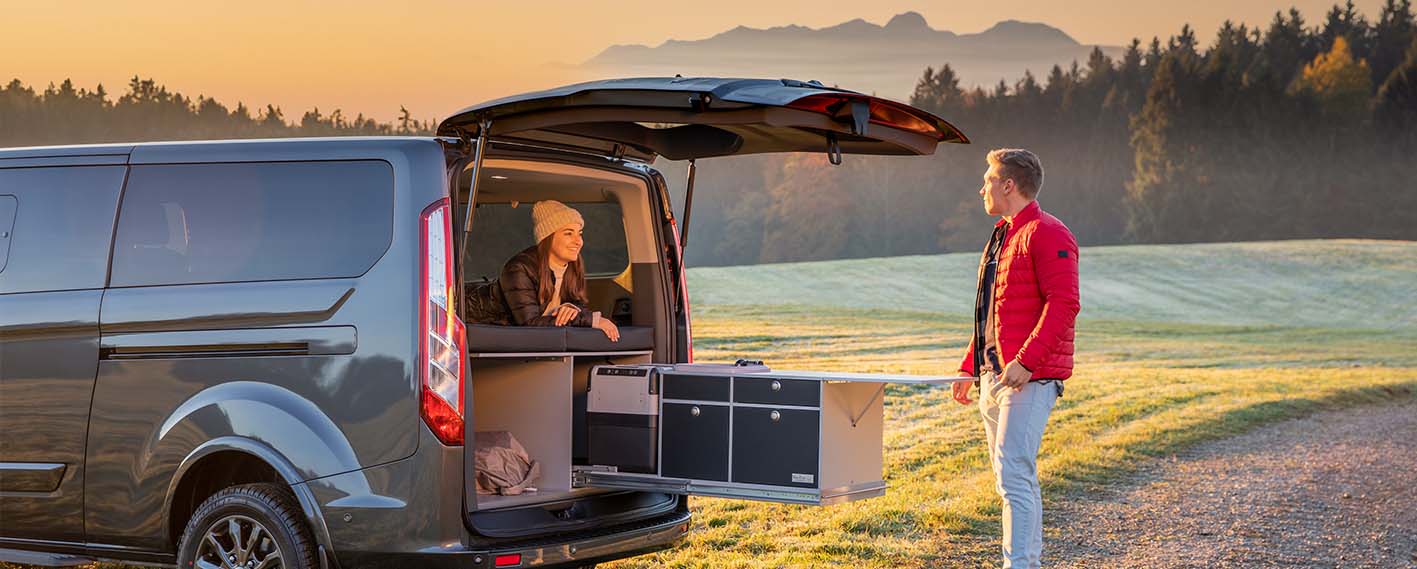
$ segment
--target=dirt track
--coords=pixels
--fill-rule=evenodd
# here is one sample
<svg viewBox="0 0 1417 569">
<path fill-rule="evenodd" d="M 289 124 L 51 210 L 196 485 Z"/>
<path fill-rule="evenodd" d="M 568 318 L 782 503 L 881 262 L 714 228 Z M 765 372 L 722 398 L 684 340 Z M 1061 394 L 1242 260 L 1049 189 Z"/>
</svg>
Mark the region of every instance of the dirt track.
<svg viewBox="0 0 1417 569">
<path fill-rule="evenodd" d="M 1070 499 L 1046 512 L 1044 566 L 1094 567 L 1417 567 L 1417 405 L 1406 404 L 1330 412 L 1281 423 L 1147 465 L 1132 481 L 1087 497 Z"/>
</svg>

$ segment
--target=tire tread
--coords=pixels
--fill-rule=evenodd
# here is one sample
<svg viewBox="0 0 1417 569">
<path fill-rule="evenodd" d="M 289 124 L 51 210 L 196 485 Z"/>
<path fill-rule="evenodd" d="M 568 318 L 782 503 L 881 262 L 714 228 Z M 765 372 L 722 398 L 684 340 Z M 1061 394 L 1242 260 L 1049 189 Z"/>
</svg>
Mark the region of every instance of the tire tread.
<svg viewBox="0 0 1417 569">
<path fill-rule="evenodd" d="M 287 560 L 284 564 L 287 569 L 319 569 L 313 533 L 306 522 L 304 514 L 292 493 L 285 487 L 271 483 L 251 483 L 224 488 L 206 499 L 190 517 L 184 529 L 178 549 L 179 567 L 191 568 L 194 564 L 194 559 L 183 559 L 184 553 L 195 556 L 195 549 L 187 553 L 189 536 L 204 530 L 203 520 L 219 509 L 234 505 L 252 509 L 256 508 L 251 502 L 263 505 L 272 511 L 262 513 L 274 515 L 281 528 L 267 528 L 271 531 L 287 531 L 295 550 L 286 554 L 293 554 L 296 559 Z M 301 565 L 296 566 L 290 562 L 297 559 Z"/>
</svg>

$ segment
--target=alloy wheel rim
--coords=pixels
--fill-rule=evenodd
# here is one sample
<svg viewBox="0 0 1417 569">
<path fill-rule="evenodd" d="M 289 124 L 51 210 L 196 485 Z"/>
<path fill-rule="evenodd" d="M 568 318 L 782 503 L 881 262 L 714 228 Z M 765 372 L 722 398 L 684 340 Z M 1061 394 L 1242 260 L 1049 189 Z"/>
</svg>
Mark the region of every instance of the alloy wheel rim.
<svg viewBox="0 0 1417 569">
<path fill-rule="evenodd" d="M 230 515 L 219 519 L 208 527 L 197 550 L 195 566 L 200 569 L 284 569 L 282 554 L 271 533 L 263 524 L 247 516 L 239 515 Z"/>
</svg>

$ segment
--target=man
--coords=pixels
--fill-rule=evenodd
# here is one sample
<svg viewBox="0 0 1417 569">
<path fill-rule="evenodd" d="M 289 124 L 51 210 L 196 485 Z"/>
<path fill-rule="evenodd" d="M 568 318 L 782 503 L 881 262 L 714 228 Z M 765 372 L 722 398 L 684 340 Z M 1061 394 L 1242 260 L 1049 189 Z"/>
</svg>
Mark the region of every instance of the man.
<svg viewBox="0 0 1417 569">
<path fill-rule="evenodd" d="M 1000 217 L 982 256 L 978 274 L 974 334 L 959 370 L 963 376 L 976 377 L 980 390 L 979 401 L 997 489 L 1003 500 L 1003 567 L 1039 567 L 1042 548 L 1042 504 L 1036 465 L 1043 429 L 1073 367 L 1075 317 L 1079 310 L 1078 247 L 1074 236 L 1062 222 L 1041 210 L 1035 198 L 1043 185 L 1043 169 L 1039 157 L 1026 149 L 997 149 L 987 155 L 988 168 L 980 191 L 987 214 Z M 953 383 L 953 398 L 962 404 L 970 404 L 970 382 Z"/>
</svg>

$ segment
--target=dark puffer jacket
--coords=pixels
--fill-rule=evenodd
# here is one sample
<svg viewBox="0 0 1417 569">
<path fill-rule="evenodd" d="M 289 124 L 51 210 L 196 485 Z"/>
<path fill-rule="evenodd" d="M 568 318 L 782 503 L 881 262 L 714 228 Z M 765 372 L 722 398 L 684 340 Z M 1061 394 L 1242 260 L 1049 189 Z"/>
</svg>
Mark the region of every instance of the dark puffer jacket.
<svg viewBox="0 0 1417 569">
<path fill-rule="evenodd" d="M 541 279 L 554 279 L 554 275 L 548 267 L 543 274 L 537 275 L 537 249 L 534 245 L 512 257 L 504 266 L 497 280 L 487 283 L 466 285 L 464 289 L 464 301 L 467 308 L 466 313 L 471 323 L 528 326 L 555 326 L 555 315 L 543 315 L 546 309 L 539 301 L 538 294 Z M 592 326 L 593 314 L 584 305 L 574 304 L 582 310 L 566 325 L 586 327 Z"/>
</svg>

